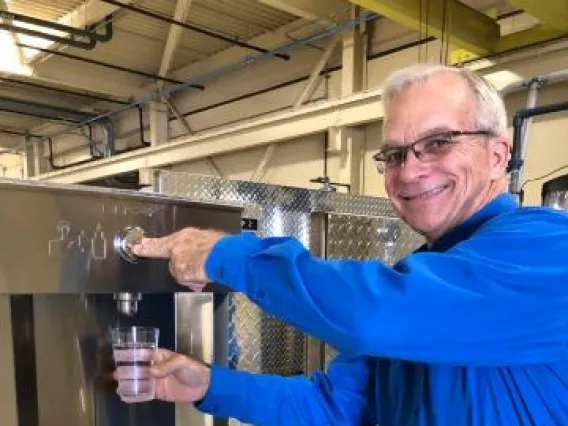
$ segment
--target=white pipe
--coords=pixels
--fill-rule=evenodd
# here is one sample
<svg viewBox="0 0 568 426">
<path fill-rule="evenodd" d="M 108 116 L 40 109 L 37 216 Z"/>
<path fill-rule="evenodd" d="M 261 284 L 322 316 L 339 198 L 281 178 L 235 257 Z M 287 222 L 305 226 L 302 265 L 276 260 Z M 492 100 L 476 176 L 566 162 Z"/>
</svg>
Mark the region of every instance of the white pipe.
<svg viewBox="0 0 568 426">
<path fill-rule="evenodd" d="M 514 92 L 525 89 L 528 89 L 533 81 L 541 82 L 541 85 L 543 85 L 568 81 L 568 69 L 567 69 L 540 76 L 528 78 L 517 82 L 512 83 L 504 87 L 500 92 L 503 97 L 504 97 Z"/>
</svg>

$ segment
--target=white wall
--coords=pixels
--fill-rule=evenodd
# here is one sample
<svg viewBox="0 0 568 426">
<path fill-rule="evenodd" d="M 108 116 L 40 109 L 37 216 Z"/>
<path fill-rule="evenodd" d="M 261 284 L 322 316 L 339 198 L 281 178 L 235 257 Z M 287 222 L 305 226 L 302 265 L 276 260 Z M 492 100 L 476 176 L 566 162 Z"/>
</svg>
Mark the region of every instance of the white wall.
<svg viewBox="0 0 568 426">
<path fill-rule="evenodd" d="M 324 146 L 325 142 L 324 135 L 313 135 L 292 142 L 281 144 L 277 147 L 266 173 L 263 177 L 262 182 L 312 188 L 317 188 L 321 186 L 308 181 L 324 175 Z M 227 179 L 250 180 L 254 171 L 262 158 L 265 150 L 265 148 L 240 151 L 236 153 L 216 157 L 215 162 Z M 173 166 L 171 170 L 200 174 L 215 175 L 215 169 L 205 160 Z"/>
<path fill-rule="evenodd" d="M 21 155 L 13 155 L 4 153 L 0 155 L 0 177 L 21 179 L 22 177 L 23 164 Z"/>
</svg>

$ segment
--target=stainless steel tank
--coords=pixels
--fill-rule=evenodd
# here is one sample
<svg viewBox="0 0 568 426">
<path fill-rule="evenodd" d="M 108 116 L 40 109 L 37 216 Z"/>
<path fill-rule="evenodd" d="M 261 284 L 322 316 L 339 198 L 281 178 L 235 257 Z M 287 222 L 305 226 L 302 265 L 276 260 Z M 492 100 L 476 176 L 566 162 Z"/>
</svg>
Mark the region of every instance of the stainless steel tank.
<svg viewBox="0 0 568 426">
<path fill-rule="evenodd" d="M 543 184 L 541 193 L 543 206 L 548 206 L 557 209 L 564 210 L 568 210 L 568 174 L 554 178 L 548 181 Z"/>
</svg>

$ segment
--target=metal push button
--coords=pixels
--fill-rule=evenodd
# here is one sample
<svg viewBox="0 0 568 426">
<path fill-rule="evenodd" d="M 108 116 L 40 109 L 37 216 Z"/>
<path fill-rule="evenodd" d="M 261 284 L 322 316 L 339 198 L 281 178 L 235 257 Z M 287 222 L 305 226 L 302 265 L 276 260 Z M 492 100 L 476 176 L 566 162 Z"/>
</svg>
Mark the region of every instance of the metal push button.
<svg viewBox="0 0 568 426">
<path fill-rule="evenodd" d="M 132 246 L 143 238 L 144 238 L 145 234 L 144 230 L 141 228 L 136 226 L 132 227 L 128 227 L 124 228 L 121 232 L 117 233 L 114 239 L 114 248 L 117 253 L 125 260 L 130 263 L 136 263 L 139 258 L 131 252 Z"/>
</svg>

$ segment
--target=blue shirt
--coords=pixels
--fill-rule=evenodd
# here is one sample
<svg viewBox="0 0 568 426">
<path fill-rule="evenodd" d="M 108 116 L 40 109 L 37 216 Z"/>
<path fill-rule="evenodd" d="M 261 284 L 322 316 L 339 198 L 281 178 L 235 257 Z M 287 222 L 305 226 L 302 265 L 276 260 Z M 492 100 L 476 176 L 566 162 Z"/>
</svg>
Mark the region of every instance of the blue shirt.
<svg viewBox="0 0 568 426">
<path fill-rule="evenodd" d="M 205 265 L 209 277 L 245 294 L 266 311 L 335 346 L 340 352 L 326 373 L 318 372 L 309 378 L 301 376 L 289 378 L 240 372 L 213 365 L 209 392 L 197 408 L 220 417 L 232 417 L 258 425 L 343 425 L 428 426 L 526 425 L 545 426 L 568 426 L 568 214 L 543 207 L 518 207 L 508 194 L 501 194 L 465 222 L 444 235 L 430 248 L 423 247 L 390 267 L 378 261 L 326 260 L 315 258 L 296 238 L 258 238 L 251 233 L 225 237 L 216 245 Z"/>
</svg>

